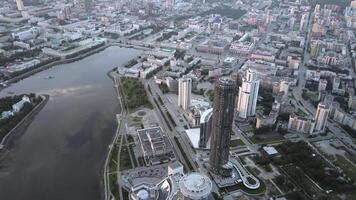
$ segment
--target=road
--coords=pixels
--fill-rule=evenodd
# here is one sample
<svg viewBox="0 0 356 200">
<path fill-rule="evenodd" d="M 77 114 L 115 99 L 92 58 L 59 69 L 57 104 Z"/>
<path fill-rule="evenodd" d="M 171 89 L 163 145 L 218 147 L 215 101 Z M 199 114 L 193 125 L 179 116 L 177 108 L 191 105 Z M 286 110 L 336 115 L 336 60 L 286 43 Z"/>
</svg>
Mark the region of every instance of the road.
<svg viewBox="0 0 356 200">
<path fill-rule="evenodd" d="M 182 139 L 183 141 L 183 145 L 187 148 L 184 150 L 187 150 L 190 156 L 194 156 L 193 155 L 195 156 L 190 159 L 194 161 L 196 160 L 195 155 L 196 154 L 194 150 L 193 151 L 193 146 L 192 146 L 189 138 L 185 132 L 185 128 L 184 127 L 185 123 L 180 122 L 178 117 L 176 115 L 177 112 L 175 112 L 171 105 L 169 100 L 167 98 L 162 92 L 157 85 L 158 84 L 155 84 L 153 79 L 150 79 L 149 83 L 151 87 L 152 91 L 156 92 L 156 95 L 160 96 L 164 104 L 164 111 L 169 112 L 172 117 L 175 121 L 176 125 L 177 125 L 175 129 L 173 125 L 172 126 L 177 137 Z M 185 119 L 182 120 L 185 121 Z"/>
<path fill-rule="evenodd" d="M 146 91 L 149 91 L 148 87 L 150 87 L 152 92 L 153 93 L 147 92 L 148 97 L 153 106 L 157 116 L 160 118 L 159 122 L 161 126 L 165 131 L 173 146 L 177 155 L 176 155 L 186 168 L 189 169 L 188 166 L 189 166 L 186 162 L 184 158 L 183 154 L 180 150 L 174 138 L 175 137 L 177 137 L 181 142 L 182 147 L 186 150 L 192 149 L 190 148 L 192 147 L 189 148 L 187 144 L 185 143 L 183 138 L 178 133 L 172 123 L 168 125 L 164 122 L 166 121 L 162 115 L 159 111 L 159 109 L 156 104 L 154 100 L 155 98 L 158 103 L 158 97 L 160 90 L 155 83 L 151 80 L 152 81 L 144 81 L 143 80 Z M 196 169 L 196 167 L 194 163 L 194 158 L 190 157 L 196 153 L 194 153 L 184 152 L 185 154 L 188 158 L 191 166 Z M 171 126 L 173 130 L 171 131 L 168 126 Z M 162 101 L 164 101 L 163 98 L 164 98 L 162 94 Z M 163 112 L 163 108 L 159 105 L 162 110 Z"/>
<path fill-rule="evenodd" d="M 110 156 L 111 158 L 112 151 L 117 149 L 113 145 L 117 144 L 120 137 L 122 135 L 118 148 L 117 161 L 121 160 L 120 159 L 120 154 L 123 142 L 125 138 L 123 137 L 126 132 L 126 126 L 123 126 L 124 124 L 126 125 L 126 117 L 127 111 L 128 110 L 123 107 L 124 105 L 121 98 L 119 88 L 119 81 L 115 74 L 111 72 L 110 71 L 109 76 L 112 78 L 117 95 L 118 102 L 120 107 L 121 113 L 117 115 L 117 119 L 118 125 L 112 144 L 109 147 L 109 152 L 105 162 L 104 169 L 104 182 L 105 200 L 112 200 L 113 196 L 110 189 L 111 188 L 110 183 L 110 175 L 114 173 L 115 174 L 117 175 L 117 180 L 121 180 L 120 173 L 119 174 L 120 169 L 120 165 L 121 164 L 117 163 L 117 168 L 115 172 L 109 171 Z M 119 186 L 120 199 L 123 199 L 122 193 L 122 188 Z"/>
</svg>

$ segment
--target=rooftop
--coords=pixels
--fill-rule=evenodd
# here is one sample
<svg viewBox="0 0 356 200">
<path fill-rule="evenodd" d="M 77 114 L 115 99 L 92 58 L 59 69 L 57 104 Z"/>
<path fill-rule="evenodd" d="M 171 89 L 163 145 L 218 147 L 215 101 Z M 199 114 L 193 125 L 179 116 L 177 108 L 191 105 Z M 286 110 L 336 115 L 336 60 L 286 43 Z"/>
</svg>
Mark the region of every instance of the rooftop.
<svg viewBox="0 0 356 200">
<path fill-rule="evenodd" d="M 210 179 L 207 176 L 197 172 L 193 172 L 184 176 L 180 183 L 179 182 L 180 189 L 183 195 L 192 199 L 199 199 L 205 197 L 206 197 L 211 193 L 212 187 L 212 183 Z"/>
<path fill-rule="evenodd" d="M 176 158 L 175 157 L 172 146 L 169 140 L 165 134 L 164 133 L 161 127 L 152 127 L 154 128 L 143 129 L 137 130 L 138 139 L 140 143 L 141 150 L 145 160 L 147 166 L 148 165 L 153 164 L 157 164 L 163 161 L 164 162 L 169 160 L 173 160 Z"/>
</svg>

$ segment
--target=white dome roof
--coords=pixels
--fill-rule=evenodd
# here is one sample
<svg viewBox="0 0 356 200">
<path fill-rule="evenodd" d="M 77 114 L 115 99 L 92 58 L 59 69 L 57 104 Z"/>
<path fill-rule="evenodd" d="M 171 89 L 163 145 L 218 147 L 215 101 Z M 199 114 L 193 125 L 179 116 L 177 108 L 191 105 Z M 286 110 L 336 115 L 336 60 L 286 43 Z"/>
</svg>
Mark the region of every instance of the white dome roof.
<svg viewBox="0 0 356 200">
<path fill-rule="evenodd" d="M 137 197 L 138 195 L 139 200 L 148 200 L 149 198 L 149 192 L 147 190 L 143 189 L 139 190 L 137 193 Z"/>
</svg>

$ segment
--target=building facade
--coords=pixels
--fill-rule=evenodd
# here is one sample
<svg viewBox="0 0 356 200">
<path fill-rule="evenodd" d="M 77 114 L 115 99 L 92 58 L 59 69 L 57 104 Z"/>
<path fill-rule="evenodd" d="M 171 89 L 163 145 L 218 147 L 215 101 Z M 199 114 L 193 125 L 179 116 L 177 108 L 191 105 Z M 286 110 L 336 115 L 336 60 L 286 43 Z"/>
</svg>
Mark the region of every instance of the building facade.
<svg viewBox="0 0 356 200">
<path fill-rule="evenodd" d="M 330 106 L 325 103 L 319 103 L 318 106 L 315 116 L 315 120 L 316 122 L 315 127 L 315 131 L 320 132 L 326 131 L 325 130 L 325 128 L 328 117 L 330 110 Z"/>
<path fill-rule="evenodd" d="M 178 106 L 182 107 L 185 110 L 187 110 L 190 104 L 191 99 L 191 95 L 192 81 L 190 78 L 182 77 L 184 78 L 180 78 L 178 82 Z"/>
<path fill-rule="evenodd" d="M 207 143 L 211 135 L 212 131 L 212 119 L 213 109 L 209 109 L 202 113 L 200 120 L 200 133 L 199 144 L 199 148 L 207 148 Z"/>
<path fill-rule="evenodd" d="M 257 76 L 256 72 L 255 72 L 250 69 L 248 69 L 244 78 L 243 79 L 241 87 L 239 87 L 239 94 L 237 104 L 238 117 L 246 119 L 247 117 L 254 116 L 256 111 L 256 107 L 258 95 L 259 85 L 259 80 L 257 80 Z"/>
<path fill-rule="evenodd" d="M 16 2 L 16 4 L 18 11 L 23 11 L 25 8 L 22 0 L 15 0 Z"/>
<path fill-rule="evenodd" d="M 212 129 L 210 158 L 209 162 L 211 171 L 214 173 L 224 176 L 231 176 L 232 170 L 228 162 L 229 160 L 229 144 L 231 136 L 234 111 L 236 85 L 235 81 L 231 78 L 225 77 L 221 77 L 215 84 L 214 94 L 213 111 L 213 119 Z"/>
<path fill-rule="evenodd" d="M 315 120 L 298 116 L 294 115 L 291 115 L 289 119 L 288 128 L 288 130 L 296 131 L 301 133 L 312 134 L 314 134 L 313 133 L 315 126 Z"/>
</svg>

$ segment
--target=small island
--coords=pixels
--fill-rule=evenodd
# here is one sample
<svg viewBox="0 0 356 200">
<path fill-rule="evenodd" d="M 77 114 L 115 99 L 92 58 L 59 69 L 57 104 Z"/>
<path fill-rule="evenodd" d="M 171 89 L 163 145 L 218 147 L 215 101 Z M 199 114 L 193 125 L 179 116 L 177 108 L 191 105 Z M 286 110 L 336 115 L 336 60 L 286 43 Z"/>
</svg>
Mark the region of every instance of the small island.
<svg viewBox="0 0 356 200">
<path fill-rule="evenodd" d="M 1 141 L 0 145 L 0 149 L 2 149 L 5 143 L 7 138 L 14 130 L 18 126 L 36 110 L 39 106 L 46 98 L 45 96 L 38 96 L 33 93 L 28 94 L 24 94 L 4 97 L 0 99 L 0 141 Z"/>
</svg>

